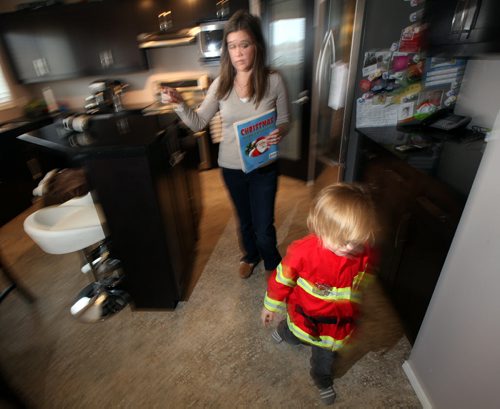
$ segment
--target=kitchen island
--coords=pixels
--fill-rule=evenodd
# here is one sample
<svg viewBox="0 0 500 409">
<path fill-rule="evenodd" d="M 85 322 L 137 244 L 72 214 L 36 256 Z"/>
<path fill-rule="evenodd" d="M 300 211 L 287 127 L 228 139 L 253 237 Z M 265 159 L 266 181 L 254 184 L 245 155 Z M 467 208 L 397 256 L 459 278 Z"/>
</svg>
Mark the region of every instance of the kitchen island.
<svg viewBox="0 0 500 409">
<path fill-rule="evenodd" d="M 21 134 L 51 123 L 53 119 L 49 116 L 44 116 L 33 119 L 29 118 L 17 118 L 6 122 L 0 123 L 0 197 L 4 199 L 0 203 L 0 226 L 6 223 L 24 210 L 30 207 L 32 203 L 32 191 L 41 177 L 40 170 L 40 164 L 32 150 L 17 141 L 16 137 Z"/>
<path fill-rule="evenodd" d="M 125 274 L 124 287 L 131 295 L 133 307 L 137 309 L 172 309 L 184 297 L 184 288 L 189 278 L 197 236 L 197 231 L 201 209 L 201 202 L 196 164 L 196 140 L 181 127 L 175 114 L 169 113 L 162 115 L 143 115 L 139 109 L 110 114 L 99 114 L 90 117 L 87 131 L 77 132 L 65 129 L 60 119 L 49 125 L 22 135 L 17 139 L 36 146 L 49 153 L 67 158 L 71 166 L 83 167 L 95 202 L 101 205 L 106 219 L 105 230 L 110 238 L 112 255 L 120 260 Z"/>
<path fill-rule="evenodd" d="M 399 129 L 395 127 L 357 128 L 361 141 L 360 167 L 358 180 L 369 184 L 373 191 L 380 219 L 384 229 L 380 247 L 382 255 L 379 276 L 400 315 L 408 337 L 411 342 L 415 340 L 451 244 L 484 149 L 484 134 L 475 134 L 470 131 L 465 131 L 459 135 L 445 134 L 424 129 L 418 130 Z"/>
</svg>

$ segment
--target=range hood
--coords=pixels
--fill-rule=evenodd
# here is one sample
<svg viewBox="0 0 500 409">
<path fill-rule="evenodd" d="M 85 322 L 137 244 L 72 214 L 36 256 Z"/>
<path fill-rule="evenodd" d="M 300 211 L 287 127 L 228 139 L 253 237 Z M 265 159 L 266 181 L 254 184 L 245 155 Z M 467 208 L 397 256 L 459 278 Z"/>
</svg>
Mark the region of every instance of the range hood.
<svg viewBox="0 0 500 409">
<path fill-rule="evenodd" d="M 169 47 L 179 46 L 191 44 L 196 41 L 196 37 L 200 31 L 200 27 L 196 26 L 197 27 L 188 28 L 175 31 L 164 31 L 152 33 L 143 33 L 138 35 L 137 38 L 139 44 L 139 48 L 146 49 L 150 48 Z"/>
</svg>

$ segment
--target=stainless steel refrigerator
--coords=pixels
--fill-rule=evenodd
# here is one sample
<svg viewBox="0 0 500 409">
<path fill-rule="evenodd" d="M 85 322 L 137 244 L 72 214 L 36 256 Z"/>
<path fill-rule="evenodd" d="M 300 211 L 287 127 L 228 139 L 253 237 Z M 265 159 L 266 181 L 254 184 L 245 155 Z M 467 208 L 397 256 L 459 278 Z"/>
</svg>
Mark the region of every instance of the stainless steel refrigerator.
<svg viewBox="0 0 500 409">
<path fill-rule="evenodd" d="M 358 53 L 365 0 L 270 0 L 260 2 L 264 29 L 269 47 L 269 61 L 272 68 L 278 69 L 286 80 L 291 106 L 292 125 L 290 132 L 280 145 L 280 158 L 282 173 L 288 175 L 311 181 L 324 177 L 327 184 L 341 179 L 341 170 L 344 159 L 350 120 Z"/>
<path fill-rule="evenodd" d="M 356 78 L 365 8 L 365 0 L 317 0 L 315 4 L 315 46 L 314 71 L 312 91 L 308 180 L 315 181 L 318 188 L 324 185 L 343 180 L 348 143 L 355 96 Z"/>
<path fill-rule="evenodd" d="M 359 138 L 355 130 L 355 112 L 356 100 L 361 94 L 358 85 L 362 77 L 361 72 L 365 52 L 374 49 L 389 49 L 392 43 L 398 41 L 403 28 L 411 24 L 408 16 L 417 9 L 411 6 L 409 1 L 397 0 L 379 0 L 370 2 L 365 0 L 268 0 L 260 2 L 260 11 L 269 47 L 269 60 L 271 67 L 276 68 L 281 72 L 287 82 L 293 122 L 291 132 L 281 144 L 281 160 L 285 165 L 282 173 L 313 182 L 317 188 L 342 180 L 351 181 L 356 179 L 357 160 L 360 151 Z"/>
</svg>

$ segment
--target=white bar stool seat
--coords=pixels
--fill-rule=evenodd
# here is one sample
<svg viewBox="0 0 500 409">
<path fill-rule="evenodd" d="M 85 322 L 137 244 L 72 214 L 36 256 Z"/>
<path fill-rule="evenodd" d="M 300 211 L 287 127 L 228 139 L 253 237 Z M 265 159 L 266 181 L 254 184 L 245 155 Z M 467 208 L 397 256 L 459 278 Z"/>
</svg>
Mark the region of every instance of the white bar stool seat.
<svg viewBox="0 0 500 409">
<path fill-rule="evenodd" d="M 82 250 L 105 239 L 105 235 L 102 226 L 101 219 L 89 193 L 89 194 L 80 198 L 72 199 L 60 205 L 46 207 L 36 211 L 26 218 L 24 222 L 24 230 L 43 251 L 52 254 L 63 254 Z"/>
</svg>

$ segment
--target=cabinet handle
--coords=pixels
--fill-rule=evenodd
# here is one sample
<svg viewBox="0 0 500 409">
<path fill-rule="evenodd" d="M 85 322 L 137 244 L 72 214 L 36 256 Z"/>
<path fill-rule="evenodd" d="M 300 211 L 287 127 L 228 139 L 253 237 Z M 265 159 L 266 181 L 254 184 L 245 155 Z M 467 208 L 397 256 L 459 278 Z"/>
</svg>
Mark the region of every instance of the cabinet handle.
<svg viewBox="0 0 500 409">
<path fill-rule="evenodd" d="M 50 73 L 49 65 L 48 64 L 46 59 L 44 58 L 40 58 L 32 61 L 35 71 L 36 76 L 39 77 L 44 76 Z"/>
<path fill-rule="evenodd" d="M 50 70 L 46 59 L 45 58 L 41 58 L 40 60 L 40 64 L 41 70 L 42 75 L 46 75 L 50 73 Z"/>
<path fill-rule="evenodd" d="M 408 236 L 409 235 L 407 235 L 409 222 L 411 218 L 411 213 L 405 213 L 401 218 L 397 228 L 395 237 L 394 242 L 394 248 L 398 248 L 400 243 L 402 243 L 406 241 Z"/>
<path fill-rule="evenodd" d="M 479 0 L 470 0 L 467 14 L 466 19 L 464 23 L 463 31 L 467 31 L 468 32 L 470 31 L 479 11 L 479 7 L 478 6 Z"/>
<path fill-rule="evenodd" d="M 40 59 L 36 59 L 32 61 L 36 76 L 39 77 L 43 75 L 42 72 L 41 68 Z"/>
<path fill-rule="evenodd" d="M 469 0 L 459 0 L 457 3 L 452 21 L 451 28 L 451 33 L 457 34 L 462 32 L 464 25 L 468 7 Z"/>
<path fill-rule="evenodd" d="M 441 209 L 439 207 L 426 197 L 420 195 L 416 200 L 419 205 L 427 212 L 433 217 L 443 223 L 447 222 L 450 218 L 448 214 Z"/>
<path fill-rule="evenodd" d="M 113 55 L 111 50 L 105 50 L 101 52 L 100 51 L 99 56 L 101 65 L 103 68 L 107 68 L 112 65 L 113 65 Z"/>
</svg>

